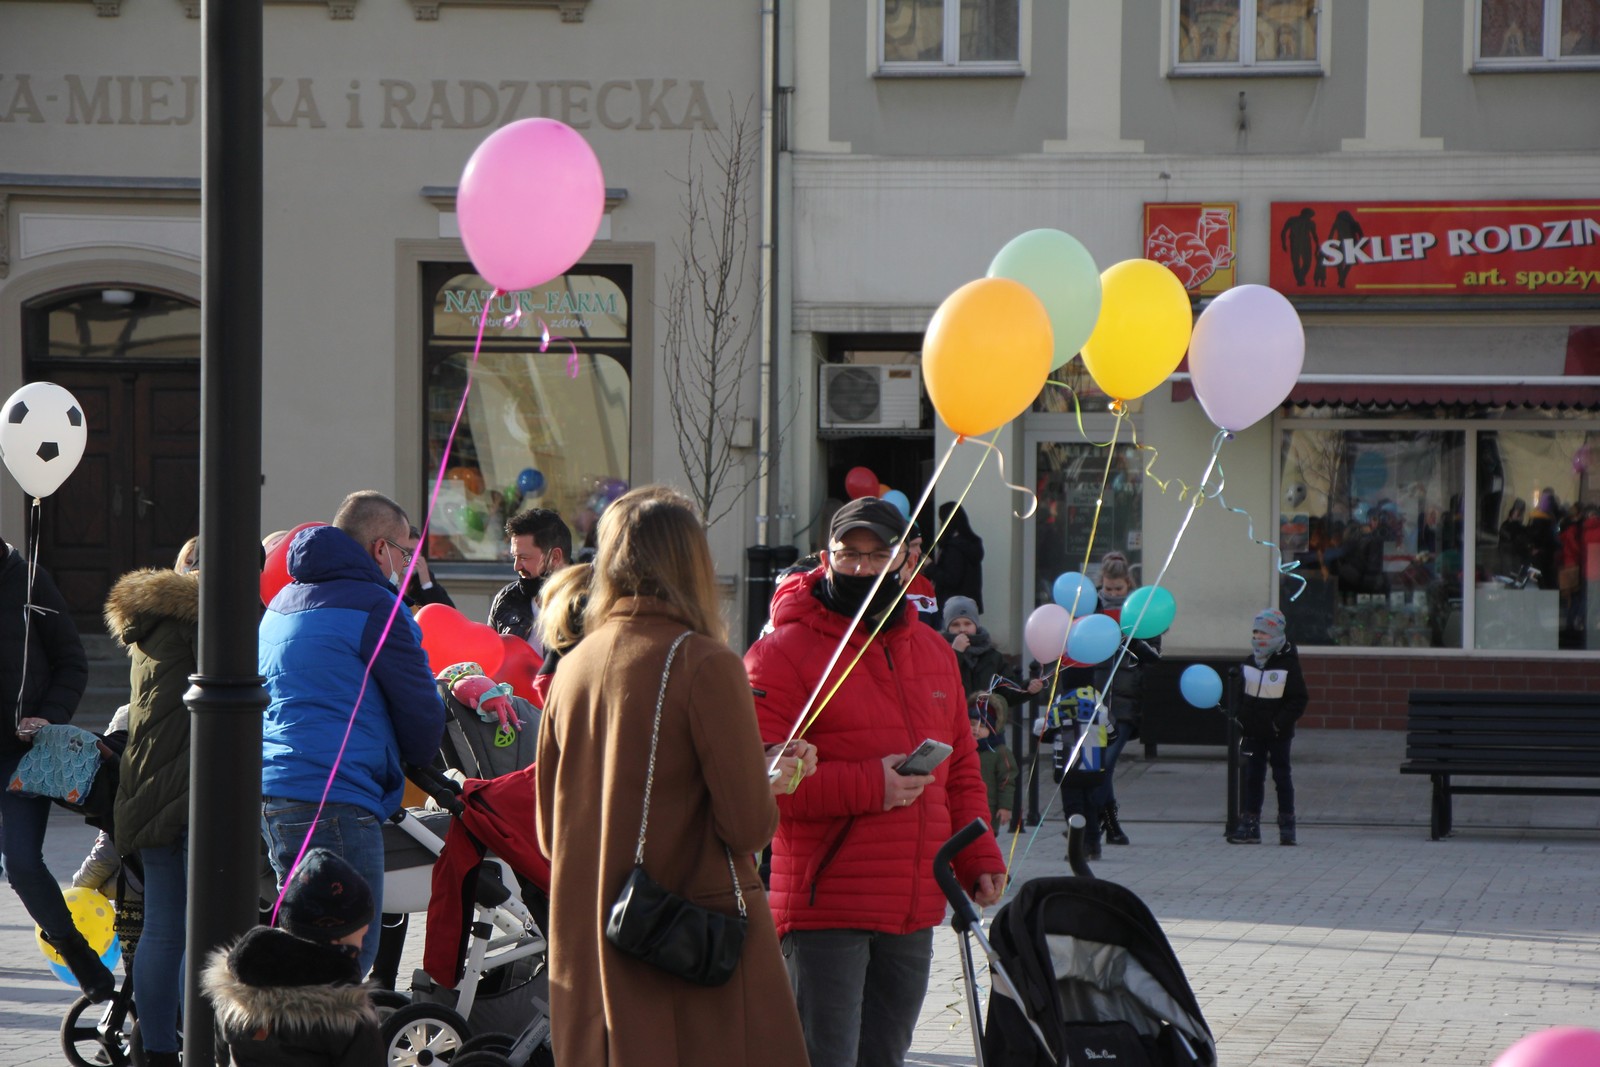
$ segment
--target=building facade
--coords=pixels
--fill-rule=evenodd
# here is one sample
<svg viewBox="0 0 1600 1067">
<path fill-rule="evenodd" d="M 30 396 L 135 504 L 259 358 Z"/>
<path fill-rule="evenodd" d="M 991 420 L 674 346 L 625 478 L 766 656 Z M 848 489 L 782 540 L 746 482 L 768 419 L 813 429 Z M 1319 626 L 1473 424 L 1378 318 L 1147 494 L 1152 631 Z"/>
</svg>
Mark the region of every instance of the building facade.
<svg viewBox="0 0 1600 1067">
<path fill-rule="evenodd" d="M 986 620 L 1004 648 L 1021 649 L 1024 621 L 1063 570 L 1095 572 L 1102 552 L 1116 548 L 1177 599 L 1167 657 L 1225 662 L 1247 651 L 1251 617 L 1268 604 L 1284 608 L 1313 686 L 1312 723 L 1398 727 L 1409 688 L 1599 688 L 1600 528 L 1592 454 L 1600 427 L 1600 195 L 1600 5 L 1573 0 L 1152 0 L 924 2 L 834 0 L 793 10 L 792 194 L 779 230 L 792 232 L 791 355 L 806 402 L 822 423 L 812 459 L 791 469 L 793 502 L 842 498 L 844 473 L 863 464 L 914 499 L 951 439 L 929 410 L 857 433 L 826 405 L 838 364 L 915 366 L 922 330 L 943 296 L 984 271 L 1005 241 L 1036 226 L 1063 229 L 1081 240 L 1102 267 L 1141 255 L 1172 262 L 1197 303 L 1230 284 L 1271 284 L 1292 299 L 1306 328 L 1306 359 L 1299 385 L 1278 413 L 1221 445 L 1217 471 L 1185 527 L 1216 434 L 1181 373 L 1134 404 L 1119 426 L 1075 359 L 1028 412 L 1000 432 L 1007 478 L 988 466 L 964 498 L 985 547 Z M 934 491 L 939 501 L 959 498 L 984 450 L 962 445 Z M 1020 520 L 1026 501 L 1007 480 L 1038 493 L 1038 512 Z"/>
</svg>

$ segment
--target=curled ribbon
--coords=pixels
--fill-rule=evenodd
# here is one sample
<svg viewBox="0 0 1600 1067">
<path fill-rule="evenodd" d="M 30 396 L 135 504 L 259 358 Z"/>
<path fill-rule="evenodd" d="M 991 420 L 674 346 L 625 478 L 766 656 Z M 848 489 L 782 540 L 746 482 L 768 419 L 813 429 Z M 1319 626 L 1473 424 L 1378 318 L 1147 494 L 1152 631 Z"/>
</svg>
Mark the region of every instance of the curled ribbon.
<svg viewBox="0 0 1600 1067">
<path fill-rule="evenodd" d="M 541 342 L 539 350 L 541 354 L 547 352 L 553 339 L 567 344 L 569 348 L 567 371 L 569 378 L 576 379 L 579 373 L 579 355 L 575 343 L 564 337 L 557 337 L 553 338 L 547 325 L 541 318 L 539 322 L 541 330 Z"/>
</svg>

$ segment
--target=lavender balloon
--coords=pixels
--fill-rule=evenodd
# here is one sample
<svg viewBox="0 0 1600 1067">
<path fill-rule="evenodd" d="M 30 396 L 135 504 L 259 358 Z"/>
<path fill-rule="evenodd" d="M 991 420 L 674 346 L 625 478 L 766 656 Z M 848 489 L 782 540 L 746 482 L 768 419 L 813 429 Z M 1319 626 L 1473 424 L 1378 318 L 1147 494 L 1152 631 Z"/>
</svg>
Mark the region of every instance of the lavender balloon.
<svg viewBox="0 0 1600 1067">
<path fill-rule="evenodd" d="M 1195 325 L 1188 350 L 1188 363 L 1195 392 L 1209 419 L 1221 430 L 1236 432 L 1249 427 L 1281 405 L 1298 378 L 1304 361 L 1305 340 L 1298 314 L 1286 298 L 1270 287 L 1246 284 L 1219 295 L 1202 313 Z"/>
</svg>

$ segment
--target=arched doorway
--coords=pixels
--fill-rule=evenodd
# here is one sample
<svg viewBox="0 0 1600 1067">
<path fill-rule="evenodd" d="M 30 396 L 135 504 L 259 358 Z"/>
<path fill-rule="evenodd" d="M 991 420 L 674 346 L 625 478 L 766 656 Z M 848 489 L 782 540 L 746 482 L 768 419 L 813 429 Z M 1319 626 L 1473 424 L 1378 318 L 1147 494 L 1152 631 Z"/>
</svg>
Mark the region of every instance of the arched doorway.
<svg viewBox="0 0 1600 1067">
<path fill-rule="evenodd" d="M 75 474 L 44 504 L 41 554 L 84 633 L 100 631 L 103 601 L 114 579 L 139 566 L 171 566 L 182 543 L 199 530 L 200 310 L 193 302 L 170 294 L 134 288 L 97 287 L 59 292 L 30 301 L 23 309 L 25 379 L 54 381 L 75 394 L 84 408 L 89 430 L 86 452 Z"/>
</svg>

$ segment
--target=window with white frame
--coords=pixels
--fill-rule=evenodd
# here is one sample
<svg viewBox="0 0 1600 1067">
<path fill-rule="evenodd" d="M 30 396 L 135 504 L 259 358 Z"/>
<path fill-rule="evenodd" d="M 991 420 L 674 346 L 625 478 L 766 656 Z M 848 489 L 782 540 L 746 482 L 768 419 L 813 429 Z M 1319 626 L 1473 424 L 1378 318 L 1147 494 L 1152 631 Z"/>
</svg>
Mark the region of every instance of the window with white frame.
<svg viewBox="0 0 1600 1067">
<path fill-rule="evenodd" d="M 1013 72 L 1020 71 L 1020 25 L 1019 10 L 1022 0 L 880 0 L 881 27 L 881 68 L 893 71 L 934 71 L 947 70 Z"/>
<path fill-rule="evenodd" d="M 1526 69 L 1531 66 L 1600 66 L 1600 0 L 1476 0 L 1476 65 L 1482 68 L 1507 67 Z"/>
<path fill-rule="evenodd" d="M 1235 73 L 1241 70 L 1312 73 L 1320 71 L 1319 46 L 1321 6 L 1318 0 L 1177 0 L 1175 70 L 1188 73 Z"/>
</svg>

